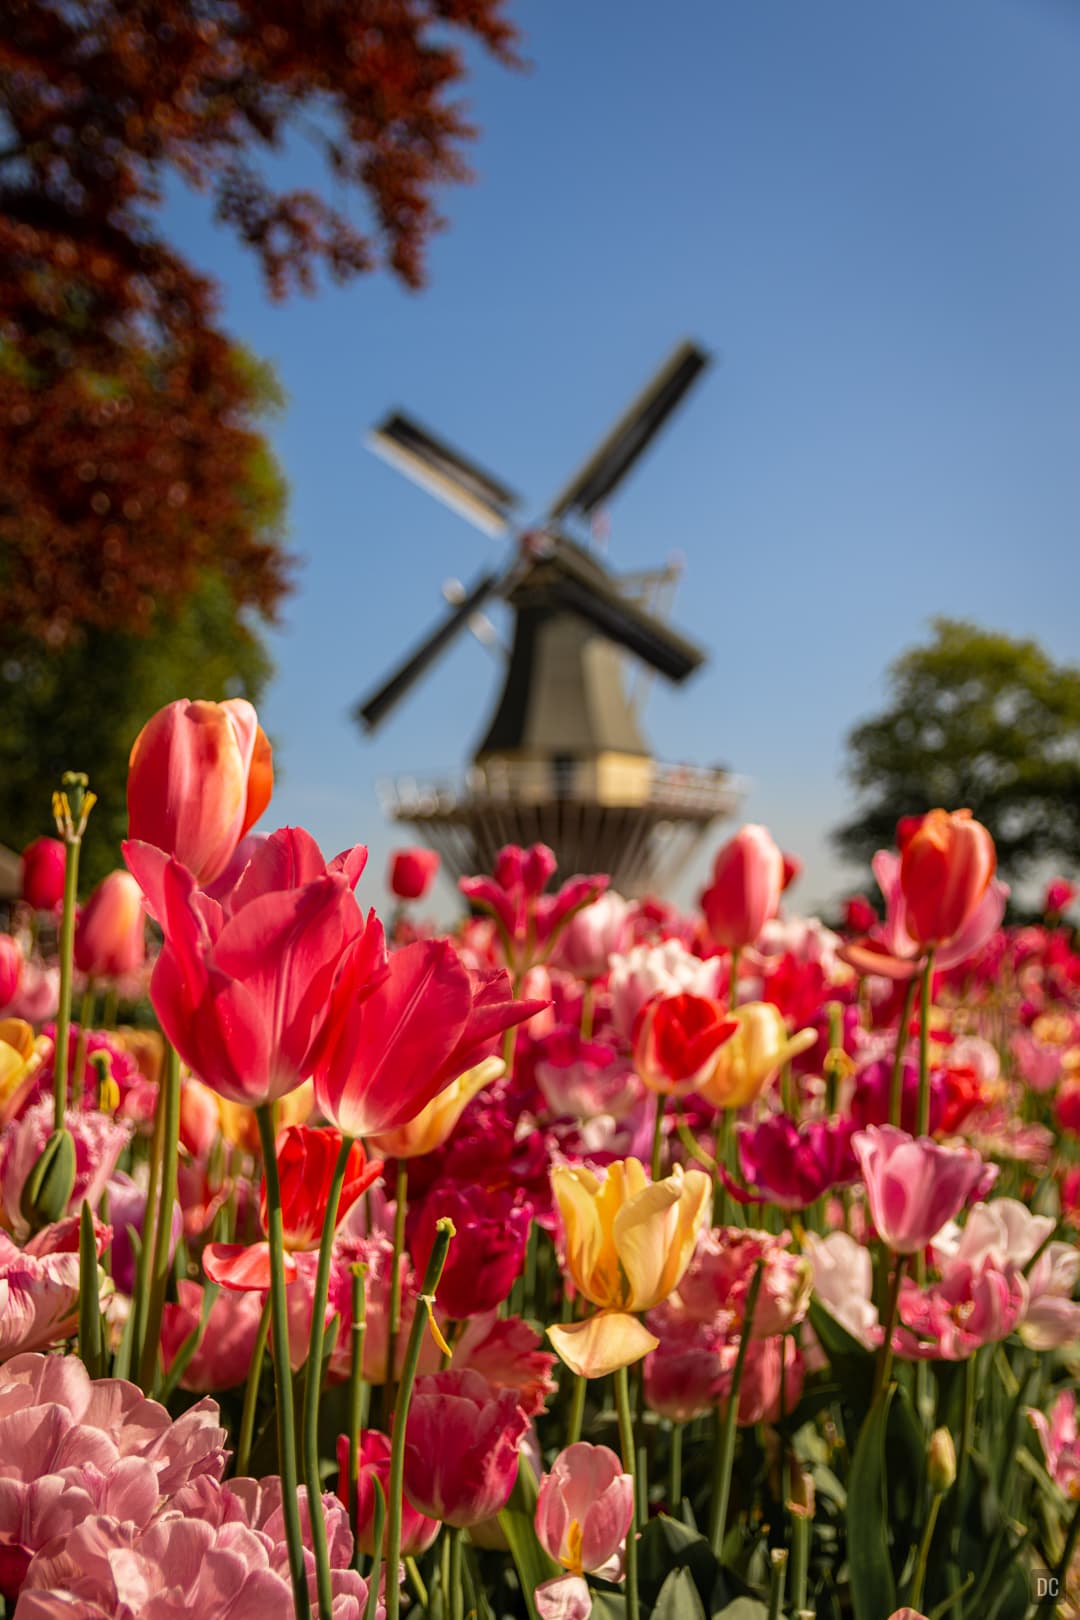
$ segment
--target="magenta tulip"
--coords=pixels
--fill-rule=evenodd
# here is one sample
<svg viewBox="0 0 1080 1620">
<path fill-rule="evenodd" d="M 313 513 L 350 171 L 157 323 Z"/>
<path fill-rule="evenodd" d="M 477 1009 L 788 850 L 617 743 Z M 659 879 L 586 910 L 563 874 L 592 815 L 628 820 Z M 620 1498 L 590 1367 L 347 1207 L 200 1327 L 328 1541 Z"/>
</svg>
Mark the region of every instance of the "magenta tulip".
<svg viewBox="0 0 1080 1620">
<path fill-rule="evenodd" d="M 495 1515 L 507 1504 L 517 1474 L 519 1446 L 529 1426 L 513 1390 L 495 1390 L 478 1372 L 450 1370 L 417 1380 L 407 1419 L 404 1482 L 406 1496 L 417 1511 L 458 1528 L 476 1524 Z"/>
</svg>

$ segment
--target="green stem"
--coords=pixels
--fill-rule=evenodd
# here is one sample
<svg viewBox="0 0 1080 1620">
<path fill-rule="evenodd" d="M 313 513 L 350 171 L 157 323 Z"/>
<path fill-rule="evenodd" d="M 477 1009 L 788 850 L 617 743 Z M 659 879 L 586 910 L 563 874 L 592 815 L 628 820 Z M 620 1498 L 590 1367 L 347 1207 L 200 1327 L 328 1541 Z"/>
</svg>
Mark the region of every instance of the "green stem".
<svg viewBox="0 0 1080 1620">
<path fill-rule="evenodd" d="M 81 998 L 79 1014 L 79 1033 L 77 1039 L 71 1074 L 71 1087 L 77 1108 L 82 1094 L 88 1034 L 93 1018 L 96 997 L 93 982 L 89 980 Z"/>
<path fill-rule="evenodd" d="M 141 1358 L 150 1285 L 150 1267 L 154 1241 L 161 1176 L 161 1165 L 165 1110 L 163 1085 L 159 1082 L 150 1150 L 148 1182 L 136 1272 L 136 1285 L 132 1308 L 132 1357 L 135 1364 Z"/>
<path fill-rule="evenodd" d="M 171 1045 L 167 1044 L 162 1089 L 158 1100 L 163 1112 L 160 1193 L 155 1230 L 145 1328 L 140 1361 L 140 1385 L 149 1394 L 155 1377 L 163 1309 L 169 1274 L 172 1216 L 177 1190 L 181 1089 L 179 1056 Z"/>
<path fill-rule="evenodd" d="M 891 1074 L 889 1108 L 889 1124 L 899 1127 L 902 1119 L 903 1067 L 914 1000 L 919 976 L 914 972 L 908 980 L 898 1026 Z"/>
<path fill-rule="evenodd" d="M 235 1469 L 236 1477 L 246 1477 L 248 1472 L 262 1368 L 271 1314 L 271 1296 L 268 1292 L 262 1308 L 246 1384 L 236 1456 Z"/>
<path fill-rule="evenodd" d="M 420 1351 L 421 1341 L 426 1328 L 426 1312 L 423 1308 L 424 1297 L 433 1297 L 442 1273 L 454 1228 L 450 1220 L 444 1217 L 437 1220 L 435 1238 L 411 1327 L 393 1419 L 386 1547 L 386 1620 L 400 1620 L 400 1592 L 399 1579 L 405 1445 L 408 1412 Z"/>
<path fill-rule="evenodd" d="M 464 1620 L 464 1596 L 462 1576 L 462 1529 L 448 1526 L 447 1532 L 449 1539 L 449 1586 L 450 1620 Z"/>
<path fill-rule="evenodd" d="M 651 1178 L 653 1182 L 661 1180 L 661 1165 L 663 1145 L 663 1124 L 665 1101 L 665 1094 L 657 1091 L 655 1101 L 655 1116 L 651 1158 Z"/>
<path fill-rule="evenodd" d="M 942 1501 L 942 1494 L 935 1492 L 932 1496 L 920 1543 L 908 1601 L 911 1609 L 917 1610 L 921 1603 L 929 1553 Z"/>
<path fill-rule="evenodd" d="M 735 1450 L 740 1387 L 747 1352 L 752 1333 L 753 1317 L 764 1274 L 764 1262 L 758 1260 L 747 1296 L 743 1325 L 726 1408 L 721 1426 L 720 1443 L 715 1452 L 710 1524 L 710 1543 L 714 1556 L 720 1557 L 726 1527 Z"/>
<path fill-rule="evenodd" d="M 283 1512 L 296 1616 L 296 1620 L 309 1620 L 310 1605 L 305 1572 L 304 1549 L 298 1503 L 298 1476 L 284 1263 L 284 1251 L 280 1185 L 275 1152 L 275 1135 L 272 1104 L 262 1104 L 255 1109 L 263 1153 L 267 1200 L 267 1223 L 270 1254 L 271 1288 L 271 1322 L 276 1388 L 276 1411 Z"/>
<path fill-rule="evenodd" d="M 768 1620 L 780 1620 L 784 1594 L 786 1573 L 789 1554 L 786 1548 L 773 1549 L 770 1556 L 771 1568 L 770 1595 L 768 1613 Z"/>
<path fill-rule="evenodd" d="M 624 1366 L 617 1369 L 614 1375 L 615 1395 L 623 1468 L 634 1482 L 635 1510 L 626 1536 L 625 1551 L 626 1620 L 639 1620 L 637 1552 L 638 1515 L 637 1508 L 636 1457 L 627 1370 Z"/>
<path fill-rule="evenodd" d="M 349 1444 L 349 1511 L 354 1540 L 354 1559 L 358 1557 L 357 1489 L 359 1469 L 361 1432 L 366 1420 L 364 1397 L 367 1389 L 363 1376 L 363 1361 L 366 1332 L 366 1290 L 365 1281 L 366 1267 L 360 1263 L 352 1265 L 350 1352 L 347 1416 Z"/>
<path fill-rule="evenodd" d="M 576 1444 L 580 1439 L 583 1421 L 587 1384 L 586 1376 L 580 1374 L 575 1376 L 570 1413 L 567 1445 Z"/>
<path fill-rule="evenodd" d="M 879 1350 L 872 1393 L 874 1400 L 886 1386 L 891 1370 L 893 1355 L 893 1337 L 898 1315 L 900 1290 L 907 1259 L 905 1255 L 898 1255 L 887 1298 L 883 1321 L 884 1336 Z"/>
<path fill-rule="evenodd" d="M 929 1031 L 934 953 L 932 949 L 927 954 L 923 970 L 921 990 L 919 1044 L 919 1085 L 916 1135 L 921 1136 L 929 1135 L 930 1108 L 929 1061 Z"/>
<path fill-rule="evenodd" d="M 54 1130 L 63 1129 L 68 1095 L 69 1045 L 71 1014 L 73 952 L 81 837 L 65 837 L 65 878 L 62 916 L 59 937 L 59 961 L 60 977 L 59 996 L 55 1027 L 53 1092 L 54 1102 Z"/>
<path fill-rule="evenodd" d="M 303 1438 L 304 1472 L 307 1489 L 313 1551 L 315 1562 L 320 1620 L 332 1620 L 333 1597 L 328 1545 L 322 1499 L 322 1485 L 319 1461 L 318 1423 L 321 1391 L 325 1317 L 334 1240 L 341 1192 L 353 1143 L 353 1137 L 343 1135 L 329 1189 L 323 1224 L 313 1299 L 309 1348 L 305 1371 L 303 1410 Z"/>
<path fill-rule="evenodd" d="M 400 1158 L 397 1162 L 395 1192 L 395 1209 L 387 1342 L 387 1361 L 385 1375 L 385 1422 L 389 1424 L 391 1407 L 397 1344 L 401 1323 L 401 1258 L 404 1251 L 404 1241 L 407 1207 L 407 1190 L 408 1182 L 407 1161 Z"/>
<path fill-rule="evenodd" d="M 791 1554 L 792 1604 L 796 1613 L 806 1608 L 806 1601 L 811 1531 L 811 1519 L 805 1511 L 792 1512 L 792 1543 Z"/>
<path fill-rule="evenodd" d="M 372 1479 L 374 1501 L 373 1520 L 373 1545 L 374 1549 L 372 1566 L 368 1579 L 368 1600 L 365 1612 L 365 1620 L 375 1620 L 379 1593 L 386 1515 L 386 1503 L 381 1483 L 377 1477 Z"/>
<path fill-rule="evenodd" d="M 1049 1620 L 1055 1611 L 1058 1597 L 1064 1592 L 1066 1580 L 1080 1532 L 1080 1502 L 1078 1502 L 1070 1521 L 1061 1555 L 1055 1567 L 1054 1576 L 1047 1582 L 1047 1594 L 1037 1610 L 1035 1620 Z"/>
<path fill-rule="evenodd" d="M 682 1500 L 682 1474 L 683 1424 L 674 1421 L 671 1430 L 669 1465 L 669 1509 L 673 1515 L 678 1511 Z"/>
</svg>

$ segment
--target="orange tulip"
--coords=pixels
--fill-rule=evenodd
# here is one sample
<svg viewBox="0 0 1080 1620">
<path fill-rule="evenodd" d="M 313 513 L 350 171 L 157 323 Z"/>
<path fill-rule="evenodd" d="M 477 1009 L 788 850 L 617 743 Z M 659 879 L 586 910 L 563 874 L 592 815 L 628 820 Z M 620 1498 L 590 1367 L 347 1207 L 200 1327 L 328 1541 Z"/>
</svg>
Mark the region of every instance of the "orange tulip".
<svg viewBox="0 0 1080 1620">
<path fill-rule="evenodd" d="M 900 868 L 900 884 L 906 908 L 906 929 L 918 945 L 934 947 L 958 935 L 981 903 L 996 869 L 996 852 L 991 833 L 966 809 L 950 812 L 934 808 L 904 844 Z"/>
<path fill-rule="evenodd" d="M 131 752 L 127 791 L 130 838 L 151 844 L 182 861 L 202 886 L 212 882 L 225 868 L 242 837 L 264 811 L 272 793 L 273 773 L 271 748 L 250 703 L 239 699 L 220 702 L 179 700 L 158 711 L 142 729 Z"/>
</svg>

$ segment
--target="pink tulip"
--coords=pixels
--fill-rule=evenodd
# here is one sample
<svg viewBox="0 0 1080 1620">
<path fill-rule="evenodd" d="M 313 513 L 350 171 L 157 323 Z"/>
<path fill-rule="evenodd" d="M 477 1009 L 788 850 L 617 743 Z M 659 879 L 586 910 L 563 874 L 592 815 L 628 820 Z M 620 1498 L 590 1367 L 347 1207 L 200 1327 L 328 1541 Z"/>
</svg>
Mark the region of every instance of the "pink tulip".
<svg viewBox="0 0 1080 1620">
<path fill-rule="evenodd" d="M 914 1138 L 895 1127 L 873 1126 L 852 1136 L 852 1143 L 865 1182 L 874 1223 L 880 1237 L 897 1254 L 914 1254 L 926 1247 L 942 1226 L 959 1212 L 979 1185 L 986 1168 L 979 1154 L 970 1149 L 942 1147 L 928 1137 Z"/>
<path fill-rule="evenodd" d="M 978 1269 L 968 1266 L 954 1266 L 943 1280 L 922 1290 L 911 1280 L 906 1278 L 900 1290 L 900 1326 L 893 1341 L 896 1354 L 911 1360 L 965 1360 L 981 1347 L 1007 1338 L 1020 1323 L 1028 1301 L 1028 1290 L 1022 1274 L 1012 1266 L 1001 1269 L 988 1260 Z"/>
<path fill-rule="evenodd" d="M 1043 912 L 1051 917 L 1057 917 L 1067 909 L 1078 894 L 1077 886 L 1064 878 L 1055 878 L 1048 883 L 1044 892 L 1043 905 Z"/>
<path fill-rule="evenodd" d="M 685 991 L 710 998 L 716 995 L 719 963 L 717 959 L 703 960 L 693 955 L 678 940 L 670 939 L 659 945 L 638 945 L 612 960 L 609 985 L 612 1002 L 612 1022 L 617 1033 L 629 1041 L 638 1015 L 643 1006 L 658 995 L 673 995 Z"/>
<path fill-rule="evenodd" d="M 19 1248 L 0 1230 L 0 1362 L 22 1353 L 44 1349 L 71 1335 L 77 1328 L 80 1283 L 79 1218 L 71 1217 L 43 1229 L 23 1248 Z M 95 1222 L 98 1258 L 109 1245 L 113 1229 Z"/>
<path fill-rule="evenodd" d="M 1074 1500 L 1080 1499 L 1080 1435 L 1077 1423 L 1077 1401 L 1075 1389 L 1065 1389 L 1058 1396 L 1048 1418 L 1043 1412 L 1029 1411 L 1028 1415 L 1039 1436 L 1045 1456 L 1048 1471 L 1055 1482 L 1068 1497 Z"/>
<path fill-rule="evenodd" d="M 739 1389 L 737 1423 L 739 1427 L 750 1427 L 760 1423 L 776 1423 L 785 1414 L 790 1414 L 798 1405 L 801 1398 L 806 1364 L 794 1336 L 774 1337 L 750 1340 Z M 725 1377 L 721 1386 L 720 1409 L 727 1405 L 738 1347 L 737 1342 L 729 1342 L 724 1351 Z"/>
<path fill-rule="evenodd" d="M 537 1586 L 534 1592 L 535 1608 L 541 1620 L 588 1620 L 593 1613 L 592 1593 L 582 1576 L 567 1574 L 552 1579 Z"/>
<path fill-rule="evenodd" d="M 514 1000 L 506 970 L 471 975 L 449 940 L 422 940 L 392 953 L 387 974 L 365 1000 L 361 993 L 370 983 L 371 969 L 362 943 L 347 955 L 330 998 L 326 1033 L 312 1056 L 316 1103 L 324 1116 L 347 1135 L 365 1138 L 398 1128 L 417 1116 L 441 1091 L 480 1060 L 488 1043 L 508 1028 L 529 1019 L 544 1003 Z"/>
<path fill-rule="evenodd" d="M 644 1360 L 644 1397 L 650 1409 L 671 1422 L 684 1423 L 715 1409 L 724 1375 L 723 1353 L 726 1336 L 720 1326 L 696 1321 L 680 1314 L 669 1305 L 663 1305 L 649 1313 L 648 1322 L 660 1343 Z"/>
<path fill-rule="evenodd" d="M 270 747 L 251 704 L 238 698 L 221 703 L 179 700 L 158 711 L 141 730 L 131 752 L 127 789 L 130 839 L 154 845 L 183 864 L 201 885 L 211 882 L 226 868 L 240 840 L 266 808 L 272 792 L 273 771 Z"/>
<path fill-rule="evenodd" d="M 470 1369 L 481 1374 L 495 1390 L 513 1390 L 522 1409 L 530 1419 L 543 1412 L 547 1399 L 556 1389 L 553 1372 L 557 1357 L 543 1349 L 540 1335 L 521 1318 L 514 1316 L 500 1317 L 492 1311 L 467 1321 L 455 1339 L 451 1364 L 453 1370 Z"/>
<path fill-rule="evenodd" d="M 63 900 L 66 866 L 66 852 L 64 844 L 55 838 L 40 837 L 26 846 L 22 853 L 22 899 L 34 910 L 53 911 L 59 908 Z"/>
<path fill-rule="evenodd" d="M 23 967 L 23 953 L 18 941 L 7 933 L 0 933 L 0 1012 L 4 1011 L 14 999 L 18 989 Z"/>
<path fill-rule="evenodd" d="M 631 1064 L 617 1055 L 615 1047 L 605 1042 L 583 1039 L 576 1025 L 560 1024 L 537 1044 L 536 1081 L 551 1114 L 589 1120 L 602 1113 L 622 1119 L 643 1098 L 642 1086 Z"/>
<path fill-rule="evenodd" d="M 495 1391 L 478 1372 L 450 1370 L 417 1380 L 407 1419 L 404 1485 L 407 1497 L 417 1511 L 456 1527 L 466 1527 L 496 1515 L 507 1503 L 516 1477 L 519 1447 L 529 1424 L 512 1390 Z"/>
<path fill-rule="evenodd" d="M 634 1488 L 632 1476 L 624 1472 L 620 1459 L 607 1447 L 580 1442 L 564 1448 L 540 1482 L 534 1520 L 538 1540 L 546 1552 L 572 1574 L 594 1573 L 617 1579 L 623 1546 L 634 1512 Z"/>
<path fill-rule="evenodd" d="M 808 1232 L 805 1236 L 806 1253 L 813 1267 L 813 1284 L 815 1297 L 852 1338 L 869 1349 L 875 1349 L 885 1336 L 873 1300 L 873 1271 L 870 1251 L 845 1231 L 833 1231 L 823 1238 Z"/>
<path fill-rule="evenodd" d="M 408 901 L 422 899 L 429 891 L 436 877 L 440 863 L 440 856 L 434 851 L 419 847 L 411 847 L 394 851 L 392 855 L 389 876 L 389 887 L 397 898 Z"/>
<path fill-rule="evenodd" d="M 76 1214 L 85 1199 L 96 1212 L 107 1183 L 131 1135 L 131 1125 L 93 1110 L 68 1110 L 63 1122 L 75 1141 L 76 1177 L 66 1213 Z M 35 1103 L 0 1132 L 0 1191 L 4 1223 L 20 1241 L 29 1235 L 29 1226 L 20 1208 L 23 1188 L 52 1131 L 54 1119 L 54 1106 L 51 1096 Z"/>
<path fill-rule="evenodd" d="M 678 1298 L 684 1314 L 702 1323 L 717 1322 L 727 1327 L 742 1329 L 746 1300 L 758 1263 L 764 1264 L 752 1329 L 755 1339 L 788 1331 L 802 1321 L 808 1309 L 812 1284 L 811 1262 L 789 1251 L 790 1238 L 744 1228 L 717 1228 L 703 1234 L 689 1266 L 678 1286 Z"/>
<path fill-rule="evenodd" d="M 915 937 L 909 924 L 907 902 L 901 881 L 901 857 L 892 851 L 881 850 L 873 857 L 872 866 L 886 903 L 886 917 L 883 926 L 869 938 L 851 941 L 841 947 L 838 955 L 859 972 L 903 981 L 917 973 L 925 948 Z M 935 950 L 935 966 L 940 972 L 961 965 L 979 952 L 1000 927 L 1009 893 L 1009 887 L 996 878 L 991 878 L 980 899 L 958 932 Z"/>
<path fill-rule="evenodd" d="M 199 1393 L 227 1390 L 244 1384 L 250 1367 L 259 1327 L 261 1302 L 257 1294 L 229 1292 L 222 1290 L 212 1304 L 205 1331 L 181 1379 L 182 1388 Z M 161 1335 L 163 1365 L 167 1373 L 182 1344 L 199 1325 L 203 1299 L 203 1286 L 183 1278 L 177 1285 L 177 1303 L 165 1302 Z"/>
<path fill-rule="evenodd" d="M 189 870 L 149 846 L 128 842 L 124 858 L 139 881 L 164 932 L 165 942 L 151 978 L 150 995 L 163 1030 L 196 1075 L 225 1098 L 253 1106 L 273 1101 L 299 1086 L 310 1072 L 312 1055 L 328 1019 L 332 986 L 347 947 L 356 989 L 369 986 L 382 971 L 382 934 L 377 922 L 366 927 L 351 890 L 365 851 L 342 858 L 312 877 L 311 839 L 300 845 L 285 832 L 268 840 L 254 856 L 224 906 L 199 891 Z"/>
<path fill-rule="evenodd" d="M 748 823 L 719 852 L 714 863 L 712 881 L 702 899 L 709 934 L 716 943 L 730 950 L 741 949 L 754 943 L 768 920 L 776 914 L 783 886 L 784 864 L 782 853 L 765 827 Z"/>
<path fill-rule="evenodd" d="M 118 870 L 107 875 L 89 897 L 79 916 L 76 928 L 74 951 L 75 963 L 80 972 L 93 979 L 116 979 L 136 971 L 146 959 L 145 918 L 140 885 L 128 871 Z"/>
<path fill-rule="evenodd" d="M 559 939 L 556 954 L 557 964 L 588 983 L 608 973 L 611 957 L 627 948 L 630 943 L 633 909 L 631 903 L 615 892 L 609 891 L 576 913 L 570 920 Z"/>
<path fill-rule="evenodd" d="M 359 1469 L 356 1489 L 355 1520 L 357 1543 L 361 1551 L 370 1556 L 375 1552 L 374 1529 L 376 1500 L 374 1483 L 377 1479 L 387 1500 L 389 1496 L 391 1446 L 389 1438 L 378 1430 L 366 1429 L 362 1435 L 359 1453 Z M 405 1498 L 402 1505 L 401 1552 L 403 1557 L 419 1556 L 430 1547 L 439 1533 L 439 1521 L 419 1513 Z M 342 1502 L 349 1507 L 349 1438 L 343 1434 L 337 1441 L 337 1458 L 339 1467 L 338 1494 Z"/>
</svg>

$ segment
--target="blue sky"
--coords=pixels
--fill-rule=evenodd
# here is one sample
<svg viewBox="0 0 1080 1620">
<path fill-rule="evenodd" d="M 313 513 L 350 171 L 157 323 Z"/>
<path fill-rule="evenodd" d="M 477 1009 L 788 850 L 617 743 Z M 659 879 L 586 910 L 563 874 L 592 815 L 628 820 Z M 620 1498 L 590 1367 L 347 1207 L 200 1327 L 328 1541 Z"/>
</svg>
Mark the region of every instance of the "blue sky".
<svg viewBox="0 0 1080 1620">
<path fill-rule="evenodd" d="M 168 226 L 193 260 L 222 280 L 224 323 L 279 370 L 290 404 L 273 437 L 291 487 L 290 545 L 305 561 L 273 647 L 279 672 L 262 713 L 279 750 L 275 821 L 305 823 L 330 850 L 361 839 L 372 846 L 372 900 L 395 836 L 381 821 L 373 784 L 381 775 L 451 770 L 465 759 L 492 702 L 499 674 L 490 654 L 465 637 L 374 738 L 361 738 L 347 712 L 440 609 L 443 580 L 470 576 L 501 555 L 493 543 L 363 449 L 363 433 L 390 405 L 402 405 L 520 490 L 537 514 L 681 335 L 694 335 L 722 357 L 611 504 L 610 562 L 629 570 L 683 552 L 687 566 L 673 618 L 711 650 L 711 663 L 681 690 L 653 687 L 646 727 L 661 758 L 730 765 L 751 783 L 743 817 L 763 821 L 807 863 L 800 900 L 822 901 L 845 887 L 826 837 L 850 803 L 842 772 L 844 733 L 883 700 L 885 666 L 941 612 L 1040 639 L 1056 657 L 1077 658 L 1080 572 L 1080 18 L 1067 0 L 912 0 L 899 6 L 825 0 L 517 0 L 532 71 L 519 76 L 478 59 L 466 95 L 482 135 L 472 154 L 476 183 L 444 195 L 450 227 L 432 246 L 429 288 L 412 296 L 381 275 L 275 306 L 265 298 L 252 261 L 209 219 L 204 199 L 173 193 Z M 298 152 L 284 164 L 288 178 L 309 184 L 316 168 Z"/>
</svg>

